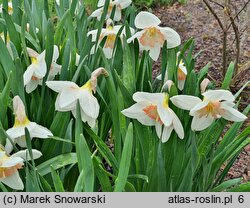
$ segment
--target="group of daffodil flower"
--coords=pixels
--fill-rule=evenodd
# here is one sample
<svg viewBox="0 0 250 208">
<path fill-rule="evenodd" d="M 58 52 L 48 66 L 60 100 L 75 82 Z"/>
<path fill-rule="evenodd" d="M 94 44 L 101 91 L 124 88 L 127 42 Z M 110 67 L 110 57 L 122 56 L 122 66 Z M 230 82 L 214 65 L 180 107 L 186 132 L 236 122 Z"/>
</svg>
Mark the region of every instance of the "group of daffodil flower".
<svg viewBox="0 0 250 208">
<path fill-rule="evenodd" d="M 133 99 L 136 103 L 121 112 L 126 116 L 133 119 L 137 119 L 141 124 L 149 126 L 155 126 L 157 135 L 162 142 L 167 142 L 173 130 L 175 131 L 180 139 L 183 139 L 185 135 L 182 123 L 175 113 L 169 106 L 169 101 L 179 108 L 190 111 L 189 114 L 193 117 L 191 127 L 192 131 L 200 131 L 205 129 L 210 126 L 215 119 L 222 118 L 237 122 L 245 120 L 246 116 L 241 113 L 234 108 L 234 102 L 235 98 L 230 91 L 224 90 L 211 90 L 205 91 L 209 81 L 206 78 L 201 84 L 202 100 L 197 97 L 186 95 L 178 95 L 171 97 L 165 92 L 159 93 L 137 92 L 133 95 Z M 52 61 L 50 66 L 46 66 L 45 56 L 46 50 L 39 54 L 31 48 L 27 48 L 31 63 L 23 75 L 24 85 L 27 93 L 31 93 L 36 89 L 39 84 L 41 86 L 49 68 L 46 84 L 49 88 L 58 93 L 55 105 L 55 110 L 63 112 L 71 111 L 74 116 L 76 116 L 77 103 L 79 102 L 81 118 L 83 122 L 87 122 L 92 129 L 95 125 L 98 117 L 100 107 L 96 98 L 92 93 L 96 91 L 97 81 L 97 77 L 102 74 L 108 76 L 107 71 L 101 67 L 92 72 L 91 77 L 83 86 L 79 87 L 76 83 L 68 81 L 52 81 L 61 70 L 61 66 L 57 62 L 59 55 L 59 50 L 58 46 L 54 46 Z M 14 126 L 6 131 L 8 137 L 5 147 L 0 149 L 0 181 L 14 189 L 24 189 L 23 184 L 19 176 L 18 171 L 23 165 L 23 160 L 29 160 L 30 156 L 27 150 L 20 151 L 9 156 L 13 149 L 13 144 L 17 144 L 21 147 L 27 147 L 25 136 L 25 128 L 28 129 L 31 138 L 48 138 L 53 136 L 52 132 L 46 128 L 30 121 L 27 117 L 25 111 L 25 107 L 19 96 L 15 96 L 13 100 L 13 107 L 15 118 Z M 141 50 L 149 51 L 149 55 L 155 62 L 158 58 L 162 47 L 167 41 L 167 48 L 175 48 L 181 44 L 180 37 L 177 32 L 168 27 L 160 27 L 161 20 L 149 12 L 140 12 L 135 19 L 135 27 L 140 30 L 136 34 L 134 29 L 130 27 L 131 37 L 126 40 L 130 43 L 137 38 Z M 133 2 L 130 0 L 110 0 L 106 18 L 106 28 L 103 28 L 97 43 L 99 45 L 105 37 L 106 39 L 103 47 L 103 51 L 107 59 L 111 59 L 115 49 L 115 41 L 122 25 L 115 25 L 110 18 L 114 7 L 115 9 L 113 21 L 121 21 L 121 11 Z M 184 89 L 187 72 L 185 65 L 182 60 L 178 63 L 178 67 L 177 75 L 178 81 L 177 85 L 180 91 Z M 96 17 L 99 21 L 104 10 L 105 0 L 99 0 L 98 5 L 99 8 L 91 14 L 91 17 Z M 88 32 L 88 36 L 92 36 L 92 42 L 96 42 L 98 30 L 93 30 Z M 163 81 L 170 89 L 173 83 L 168 77 L 167 71 Z M 35 159 L 43 155 L 38 150 L 32 150 L 33 158 Z M 9 45 L 9 40 L 8 34 L 5 43 L 11 55 L 11 50 Z M 12 14 L 12 4 L 9 2 L 8 7 L 9 14 Z M 76 53 L 76 67 L 79 64 L 80 56 Z M 122 30 L 119 38 L 123 41 L 123 37 L 126 33 Z M 93 46 L 91 53 L 94 54 L 97 47 Z M 0 5 L 0 13 L 3 9 Z M 156 79 L 162 79 L 161 75 Z M 56 1 L 58 5 L 61 1 Z M 4 35 L 0 36 L 4 39 Z"/>
</svg>

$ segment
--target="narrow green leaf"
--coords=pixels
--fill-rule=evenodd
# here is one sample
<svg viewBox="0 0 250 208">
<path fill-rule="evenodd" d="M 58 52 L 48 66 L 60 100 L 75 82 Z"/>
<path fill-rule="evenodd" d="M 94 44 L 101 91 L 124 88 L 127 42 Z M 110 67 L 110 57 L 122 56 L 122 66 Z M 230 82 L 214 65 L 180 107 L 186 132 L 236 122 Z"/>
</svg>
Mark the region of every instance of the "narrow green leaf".
<svg viewBox="0 0 250 208">
<path fill-rule="evenodd" d="M 118 176 L 115 182 L 115 187 L 114 191 L 116 192 L 120 192 L 124 190 L 126 184 L 129 171 L 130 167 L 132 151 L 133 139 L 133 127 L 132 123 L 130 123 L 128 128 L 122 153 L 121 161 L 120 163 Z"/>
</svg>

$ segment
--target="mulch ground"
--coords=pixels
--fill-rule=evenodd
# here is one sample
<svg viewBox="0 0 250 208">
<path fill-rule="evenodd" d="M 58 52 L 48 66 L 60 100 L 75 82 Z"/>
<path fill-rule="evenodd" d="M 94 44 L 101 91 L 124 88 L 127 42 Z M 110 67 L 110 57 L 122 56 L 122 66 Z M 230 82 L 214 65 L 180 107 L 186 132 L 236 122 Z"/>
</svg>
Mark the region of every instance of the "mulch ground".
<svg viewBox="0 0 250 208">
<path fill-rule="evenodd" d="M 183 43 L 191 37 L 195 38 L 195 53 L 202 51 L 196 61 L 196 66 L 195 70 L 199 70 L 209 62 L 212 62 L 212 66 L 209 70 L 209 79 L 214 82 L 218 88 L 223 78 L 222 71 L 222 38 L 223 36 L 222 31 L 216 20 L 206 7 L 202 0 L 189 0 L 187 4 L 181 5 L 177 3 L 172 6 L 164 7 L 166 6 L 157 6 L 152 9 L 154 14 L 155 14 L 160 18 L 162 22 L 161 26 L 166 26 L 174 28 L 180 35 Z M 244 31 L 249 30 L 249 24 L 244 26 L 244 18 L 247 10 L 243 10 L 237 22 L 241 31 L 241 42 L 245 38 L 247 38 L 244 44 L 241 49 L 241 53 L 239 67 L 241 73 L 238 77 L 231 90 L 235 92 L 250 79 L 250 39 L 249 32 L 247 37 Z M 227 178 L 243 177 L 246 181 L 250 179 L 250 145 L 243 150 L 229 172 Z M 228 63 L 235 60 L 235 37 L 232 29 L 231 31 L 230 29 L 228 37 L 228 50 L 229 58 Z M 241 95 L 242 97 L 240 108 L 243 108 L 250 103 L 249 85 Z M 249 0 L 234 0 L 230 1 L 235 5 L 235 9 L 234 13 L 237 13 Z M 154 74 L 158 73 L 160 66 L 160 60 L 154 64 Z M 223 19 L 223 14 L 218 6 L 214 6 L 215 10 L 218 13 L 219 17 Z M 245 125 L 245 126 L 249 125 L 249 118 Z"/>
</svg>

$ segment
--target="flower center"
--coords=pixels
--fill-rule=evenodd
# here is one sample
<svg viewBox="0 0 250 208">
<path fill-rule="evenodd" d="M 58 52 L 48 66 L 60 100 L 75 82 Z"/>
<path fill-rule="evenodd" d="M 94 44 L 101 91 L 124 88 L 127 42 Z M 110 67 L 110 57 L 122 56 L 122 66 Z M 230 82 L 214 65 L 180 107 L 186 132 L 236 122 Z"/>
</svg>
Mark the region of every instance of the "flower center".
<svg viewBox="0 0 250 208">
<path fill-rule="evenodd" d="M 143 109 L 144 113 L 149 117 L 154 120 L 162 124 L 164 123 L 162 122 L 157 111 L 157 106 L 152 104 L 144 108 Z"/>
<path fill-rule="evenodd" d="M 13 13 L 13 8 L 10 6 L 8 6 L 8 13 L 11 14 Z"/>
<path fill-rule="evenodd" d="M 150 46 L 151 48 L 155 47 L 156 43 L 157 44 L 162 47 L 165 41 L 165 37 L 164 36 L 159 29 L 158 29 L 154 27 L 150 27 L 150 28 L 145 29 L 145 31 L 142 35 L 139 40 L 142 45 L 145 46 Z"/>
<path fill-rule="evenodd" d="M 9 158 L 5 153 L 0 159 L 0 178 L 4 178 L 12 175 L 19 169 L 21 169 L 23 164 L 19 164 L 21 163 L 15 165 L 11 167 L 5 168 L 7 167 L 1 167 L 3 163 L 7 160 L 9 160 Z M 3 152 L 1 149 L 0 152 Z"/>
<path fill-rule="evenodd" d="M 33 57 L 31 57 L 31 60 L 32 64 L 37 64 L 38 62 L 37 58 Z"/>
<path fill-rule="evenodd" d="M 27 126 L 30 122 L 28 118 L 27 117 L 26 115 L 23 119 L 18 119 L 16 115 L 15 120 L 14 127 L 20 127 Z"/>
<path fill-rule="evenodd" d="M 111 34 L 107 36 L 106 42 L 104 48 L 109 48 L 113 49 L 114 48 L 115 38 L 116 40 L 116 35 L 115 34 Z"/>
<path fill-rule="evenodd" d="M 203 117 L 206 116 L 206 117 L 210 114 L 211 116 L 215 118 L 219 118 L 221 114 L 222 114 L 224 110 L 220 108 L 220 104 L 221 105 L 219 101 L 213 101 L 215 102 L 210 102 L 203 108 L 198 111 L 199 117 Z"/>
<path fill-rule="evenodd" d="M 91 80 L 87 81 L 80 89 L 85 90 L 89 90 L 87 91 L 92 92 L 92 87 Z"/>
</svg>

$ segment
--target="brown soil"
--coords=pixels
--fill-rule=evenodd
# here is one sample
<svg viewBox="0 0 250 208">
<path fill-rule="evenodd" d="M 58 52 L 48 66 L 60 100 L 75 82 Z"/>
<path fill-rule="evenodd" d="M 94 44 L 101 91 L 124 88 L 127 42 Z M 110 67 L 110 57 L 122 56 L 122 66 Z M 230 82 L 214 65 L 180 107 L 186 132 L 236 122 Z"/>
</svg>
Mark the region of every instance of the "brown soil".
<svg viewBox="0 0 250 208">
<path fill-rule="evenodd" d="M 202 52 L 198 57 L 196 61 L 196 70 L 199 70 L 209 62 L 212 62 L 212 66 L 209 70 L 209 79 L 213 81 L 218 88 L 223 78 L 222 71 L 222 39 L 223 35 L 218 23 L 216 20 L 206 7 L 202 0 L 189 0 L 187 4 L 181 5 L 177 3 L 170 7 L 160 6 L 153 7 L 153 13 L 157 15 L 162 21 L 162 26 L 166 26 L 174 28 L 181 36 L 183 43 L 191 37 L 195 38 L 195 53 Z M 241 73 L 238 77 L 236 82 L 232 85 L 231 90 L 235 92 L 250 79 L 250 39 L 249 32 L 247 38 L 245 32 L 248 28 L 244 24 L 244 18 L 247 10 L 243 10 L 237 22 L 241 31 L 240 36 L 241 41 L 246 38 L 245 44 L 241 47 L 241 53 L 239 66 L 239 70 Z M 242 177 L 249 181 L 250 177 L 250 146 L 249 144 L 240 155 L 229 172 L 227 178 L 231 178 Z M 232 29 L 230 29 L 228 37 L 228 50 L 229 58 L 228 63 L 235 60 L 235 37 Z M 241 95 L 242 97 L 241 108 L 242 108 L 249 104 L 249 85 Z M 232 0 L 233 5 L 235 5 L 235 11 L 232 12 L 235 14 L 250 0 Z M 160 65 L 160 60 L 154 64 L 154 76 L 159 71 Z M 220 12 L 221 8 L 213 5 L 218 15 L 223 21 L 223 12 Z M 249 118 L 248 120 L 245 125 L 249 125 Z"/>
</svg>

